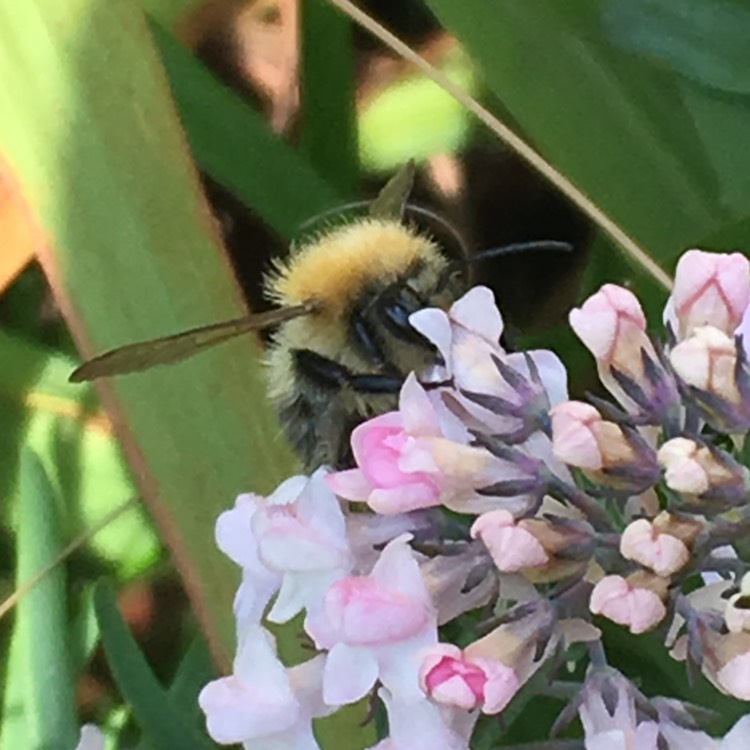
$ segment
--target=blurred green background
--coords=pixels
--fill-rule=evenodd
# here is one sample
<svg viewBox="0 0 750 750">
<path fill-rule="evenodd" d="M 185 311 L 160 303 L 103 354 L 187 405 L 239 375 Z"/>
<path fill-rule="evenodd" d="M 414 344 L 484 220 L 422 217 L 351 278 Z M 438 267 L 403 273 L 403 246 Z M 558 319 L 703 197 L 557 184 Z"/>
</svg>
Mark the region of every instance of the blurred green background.
<svg viewBox="0 0 750 750">
<path fill-rule="evenodd" d="M 514 344 L 552 347 L 568 362 L 574 393 L 592 386 L 589 358 L 565 326 L 567 309 L 607 280 L 629 285 L 639 293 L 652 322 L 657 323 L 667 292 L 602 231 L 434 83 L 351 22 L 325 0 L 0 0 L 0 599 L 50 564 L 55 570 L 0 621 L 0 663 L 4 686 L 0 747 L 73 748 L 84 719 L 107 727 L 112 746 L 204 748 L 194 695 L 216 667 L 226 668 L 234 648 L 231 603 L 239 573 L 213 547 L 214 518 L 242 491 L 266 492 L 296 468 L 265 400 L 260 341 L 238 340 L 184 364 L 91 387 L 71 386 L 66 377 L 84 354 L 263 308 L 259 282 L 270 258 L 283 252 L 311 216 L 372 195 L 407 158 L 420 164 L 415 199 L 450 219 L 474 250 L 527 239 L 569 240 L 576 250 L 566 257 L 539 254 L 486 263 L 476 278 L 495 289 Z M 750 6 L 748 0 L 580 0 L 573 4 L 546 0 L 374 0 L 359 4 L 513 128 L 669 272 L 685 247 L 750 248 L 750 68 L 747 64 Z M 325 748 L 361 748 L 374 741 L 355 711 L 320 727 Z M 68 544 L 107 523 L 61 564 L 53 564 Z M 523 738 L 523 713 L 509 736 Z M 284 657 L 295 659 L 294 633 Z"/>
</svg>

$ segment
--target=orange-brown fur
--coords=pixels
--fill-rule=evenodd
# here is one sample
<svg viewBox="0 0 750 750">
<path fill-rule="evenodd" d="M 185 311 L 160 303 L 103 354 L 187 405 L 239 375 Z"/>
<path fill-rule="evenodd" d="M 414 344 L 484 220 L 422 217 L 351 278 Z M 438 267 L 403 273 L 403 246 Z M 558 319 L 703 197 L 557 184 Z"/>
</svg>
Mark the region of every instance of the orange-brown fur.
<svg viewBox="0 0 750 750">
<path fill-rule="evenodd" d="M 359 348 L 352 345 L 352 316 L 355 310 L 361 313 L 368 299 L 396 282 L 407 283 L 431 305 L 445 307 L 453 301 L 455 289 L 436 296 L 437 281 L 449 262 L 437 245 L 428 238 L 400 222 L 369 219 L 332 230 L 295 252 L 286 260 L 279 262 L 266 284 L 266 295 L 281 306 L 312 302 L 316 305 L 313 312 L 285 323 L 277 331 L 268 359 L 269 393 L 279 409 L 293 443 L 307 443 L 314 429 L 319 445 L 307 459 L 313 466 L 322 461 L 336 461 L 341 437 L 347 435 L 344 421 L 356 417 L 360 420 L 396 407 L 396 394 L 366 394 L 347 388 L 327 396 L 310 390 L 296 369 L 293 352 L 301 349 L 310 350 L 343 366 L 355 374 L 376 374 L 380 368 Z M 405 376 L 411 371 L 421 372 L 433 359 L 429 351 L 399 339 L 385 330 L 377 330 L 378 338 L 391 369 Z M 306 399 L 316 415 L 317 425 L 292 424 L 290 415 L 300 398 Z"/>
</svg>

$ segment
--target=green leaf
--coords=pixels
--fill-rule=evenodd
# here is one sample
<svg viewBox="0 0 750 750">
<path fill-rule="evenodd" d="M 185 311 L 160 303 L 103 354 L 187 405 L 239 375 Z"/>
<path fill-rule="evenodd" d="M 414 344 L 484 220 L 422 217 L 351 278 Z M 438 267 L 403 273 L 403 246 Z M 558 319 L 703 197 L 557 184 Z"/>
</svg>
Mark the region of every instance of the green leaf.
<svg viewBox="0 0 750 750">
<path fill-rule="evenodd" d="M 299 4 L 301 38 L 300 61 L 300 89 L 302 126 L 301 147 L 320 174 L 324 175 L 346 195 L 356 195 L 359 172 L 356 136 L 355 89 L 351 21 L 324 0 L 303 0 Z"/>
<path fill-rule="evenodd" d="M 79 345 L 89 354 L 121 344 L 240 315 L 244 309 L 208 211 L 170 98 L 167 80 L 142 13 L 134 3 L 91 0 L 34 0 L 0 7 L 0 148 L 12 163 L 47 239 L 39 257 Z M 214 653 L 226 663 L 233 647 L 232 603 L 238 572 L 215 547 L 211 530 L 218 515 L 243 490 L 269 491 L 296 466 L 268 404 L 256 346 L 250 339 L 228 343 L 187 363 L 98 386 L 144 496 L 176 560 Z M 289 226 L 326 192 L 320 179 L 308 199 L 303 192 L 309 188 L 290 149 L 274 138 L 254 140 L 260 129 L 243 129 L 247 108 L 205 72 L 188 53 L 169 40 L 174 52 L 175 91 L 191 104 L 185 116 L 200 153 L 208 159 L 216 142 L 219 163 L 246 177 Z M 246 154 L 251 170 L 237 159 Z"/>
<path fill-rule="evenodd" d="M 157 24 L 151 24 L 190 145 L 198 164 L 212 177 L 249 206 L 284 238 L 293 238 L 303 222 L 356 196 L 340 194 L 313 169 L 312 163 L 273 133 L 261 115 L 217 79 L 191 54 Z"/>
<path fill-rule="evenodd" d="M 707 3 L 701 0 L 606 0 L 602 4 L 605 25 L 610 37 L 624 46 L 640 54 L 649 56 L 659 64 L 684 75 L 705 86 L 729 93 L 750 94 L 750 68 L 748 64 L 748 40 L 750 36 L 750 10 L 746 3 L 717 0 Z"/>
<path fill-rule="evenodd" d="M 448 0 L 427 0 L 443 24 L 460 39 L 483 74 L 487 85 L 543 155 L 660 261 L 672 261 L 686 245 L 727 218 L 706 180 L 707 167 L 700 148 L 687 148 L 696 138 L 673 135 L 679 128 L 690 133 L 674 80 L 656 77 L 646 66 L 639 66 L 610 48 L 598 23 L 598 4 L 593 0 L 565 4 L 546 0 L 497 0 L 493 3 L 471 0 L 458 4 Z M 672 106 L 666 107 L 659 101 L 666 97 Z"/>
<path fill-rule="evenodd" d="M 118 446 L 105 420 L 90 409 L 96 395 L 90 387 L 78 387 L 68 383 L 68 377 L 75 363 L 73 359 L 27 339 L 0 331 L 0 396 L 3 400 L 4 428 L 0 453 L 0 469 L 2 494 L 10 498 L 16 491 L 18 442 L 25 441 L 36 451 L 49 473 L 53 475 L 64 511 L 62 532 L 64 537 L 70 538 L 98 524 L 118 502 L 136 495 L 136 490 L 128 475 Z M 139 573 L 160 554 L 161 548 L 152 526 L 141 507 L 118 518 L 97 534 L 90 544 L 103 557 L 114 564 L 119 575 L 126 578 Z"/>
<path fill-rule="evenodd" d="M 213 746 L 195 727 L 195 723 L 179 709 L 156 679 L 118 611 L 114 591 L 104 582 L 97 584 L 94 594 L 94 600 L 97 617 L 108 662 L 118 686 L 142 729 L 160 750 L 210 750 Z"/>
<path fill-rule="evenodd" d="M 24 708 L 28 732 L 25 746 L 42 750 L 69 750 L 77 743 L 78 729 L 75 708 L 75 681 L 69 652 L 64 570 L 58 565 L 32 588 L 18 603 L 16 626 L 21 634 L 24 672 L 20 677 L 24 683 Z M 37 455 L 25 447 L 22 454 L 20 468 L 20 505 L 19 510 L 17 586 L 29 581 L 52 562 L 61 550 L 58 525 L 58 508 L 53 488 Z"/>
<path fill-rule="evenodd" d="M 100 634 L 95 612 L 93 596 L 93 587 L 89 586 L 85 589 L 81 598 L 79 609 L 72 623 L 70 655 L 74 673 L 79 675 L 83 673 L 100 640 Z"/>
<path fill-rule="evenodd" d="M 196 636 L 191 643 L 182 659 L 169 689 L 169 698 L 177 708 L 187 716 L 197 716 L 199 712 L 198 696 L 202 688 L 215 676 L 207 646 L 203 638 Z"/>
<path fill-rule="evenodd" d="M 18 627 L 14 627 L 4 665 L 4 682 L 2 700 L 2 711 L 0 715 L 0 747 L 7 748 L 23 747 L 29 736 L 27 717 L 24 708 L 24 702 L 26 683 L 28 676 L 28 670 L 25 657 L 27 649 L 24 642 L 25 636 Z"/>
</svg>

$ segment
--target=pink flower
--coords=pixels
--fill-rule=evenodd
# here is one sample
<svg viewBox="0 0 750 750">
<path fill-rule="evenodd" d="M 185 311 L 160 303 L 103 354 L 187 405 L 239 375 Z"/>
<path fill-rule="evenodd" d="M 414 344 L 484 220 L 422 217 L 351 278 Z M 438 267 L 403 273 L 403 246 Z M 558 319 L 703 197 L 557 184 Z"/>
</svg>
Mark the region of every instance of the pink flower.
<svg viewBox="0 0 750 750">
<path fill-rule="evenodd" d="M 499 570 L 506 572 L 515 572 L 528 567 L 537 567 L 547 564 L 549 558 L 543 546 L 532 533 L 516 523 L 511 513 L 506 510 L 498 510 L 482 514 L 473 524 L 470 531 L 472 538 L 480 538 L 487 548 Z"/>
<path fill-rule="evenodd" d="M 369 750 L 469 750 L 468 740 L 478 714 L 470 715 L 465 712 L 451 712 L 443 706 L 439 706 L 424 698 L 407 701 L 397 699 L 387 690 L 381 689 L 378 694 L 385 704 L 388 714 L 389 736 Z"/>
<path fill-rule="evenodd" d="M 248 625 L 256 625 L 260 623 L 263 613 L 271 598 L 278 591 L 283 577 L 279 572 L 269 570 L 259 558 L 257 541 L 252 529 L 252 521 L 255 514 L 266 503 L 266 498 L 252 494 L 244 494 L 237 497 L 234 508 L 221 514 L 216 522 L 215 535 L 217 547 L 242 568 L 242 582 L 235 596 L 234 606 L 238 634 Z M 294 497 L 304 484 L 305 478 L 295 477 L 282 483 L 272 497 L 281 498 Z"/>
<path fill-rule="evenodd" d="M 663 533 L 648 520 L 641 518 L 628 525 L 621 536 L 620 547 L 621 554 L 627 559 L 633 560 L 653 570 L 658 576 L 670 576 L 682 568 L 688 562 L 690 555 L 688 548 L 681 540 L 667 533 Z"/>
<path fill-rule="evenodd" d="M 399 699 L 421 697 L 417 676 L 417 653 L 437 640 L 435 613 L 418 566 L 405 537 L 401 537 L 388 544 L 369 576 L 349 576 L 333 584 L 326 593 L 324 607 L 318 615 L 307 619 L 306 628 L 319 648 L 329 649 L 324 680 L 324 700 L 331 705 L 354 702 L 366 694 L 378 679 Z"/>
<path fill-rule="evenodd" d="M 743 254 L 737 253 L 727 254 L 701 251 L 693 249 L 684 253 L 677 264 L 674 288 L 665 312 L 665 322 L 671 322 L 678 339 L 683 339 L 691 335 L 697 327 L 709 325 L 731 336 L 739 325 L 750 300 L 750 264 Z"/>
<path fill-rule="evenodd" d="M 437 644 L 426 652 L 420 668 L 420 682 L 423 690 L 436 702 L 467 710 L 478 708 L 485 714 L 495 714 L 500 712 L 509 702 L 520 686 L 518 678 L 513 670 L 498 660 L 479 657 L 472 659 L 465 656 L 461 649 L 451 644 Z"/>
<path fill-rule="evenodd" d="M 590 611 L 594 614 L 600 614 L 616 623 L 627 626 L 632 633 L 637 634 L 645 632 L 656 626 L 666 616 L 666 609 L 660 597 L 649 589 L 632 585 L 629 581 L 617 575 L 606 576 L 597 583 L 592 592 L 589 605 Z"/>
<path fill-rule="evenodd" d="M 643 375 L 642 350 L 654 357 L 653 348 L 646 334 L 646 319 L 638 300 L 632 292 L 616 285 L 606 284 L 596 293 L 584 302 L 581 308 L 573 309 L 569 315 L 569 322 L 574 331 L 595 357 L 600 367 L 600 373 L 604 374 L 612 367 L 637 380 Z"/>
<path fill-rule="evenodd" d="M 448 312 L 435 308 L 420 310 L 410 316 L 410 323 L 436 346 L 446 364 L 425 375 L 430 380 L 444 380 L 451 377 L 454 385 L 450 397 L 472 416 L 496 432 L 511 433 L 520 427 L 523 418 L 508 413 L 500 414 L 485 408 L 463 395 L 460 391 L 474 392 L 502 398 L 517 409 L 538 409 L 528 362 L 531 360 L 538 373 L 546 408 L 567 398 L 567 375 L 564 365 L 553 352 L 544 350 L 507 354 L 499 344 L 503 323 L 491 290 L 477 285 L 455 302 Z M 519 392 L 503 378 L 493 358 L 498 359 L 528 382 L 527 392 Z"/>
<path fill-rule="evenodd" d="M 358 426 L 352 433 L 352 448 L 358 468 L 333 474 L 328 477 L 328 484 L 339 496 L 356 501 L 365 501 L 377 513 L 394 514 L 446 503 L 460 507 L 461 500 L 474 495 L 474 487 L 483 487 L 495 480 L 491 471 L 495 459 L 486 451 L 460 443 L 446 437 L 434 406 L 412 373 L 407 379 L 400 394 L 399 411 L 380 415 Z"/>
<path fill-rule="evenodd" d="M 339 501 L 326 484 L 328 473 L 325 469 L 319 469 L 308 479 L 294 485 L 299 494 L 294 499 L 275 493 L 253 516 L 252 527 L 258 546 L 258 556 L 268 569 L 283 574 L 279 595 L 267 617 L 273 622 L 286 622 L 304 608 L 310 609 L 321 606 L 323 595 L 330 584 L 346 575 L 353 567 L 353 557 L 349 549 L 345 520 Z"/>
<path fill-rule="evenodd" d="M 199 696 L 199 704 L 206 716 L 208 732 L 215 741 L 221 744 L 244 743 L 245 750 L 264 750 L 270 746 L 297 750 L 317 748 L 312 732 L 312 717 L 325 715 L 331 711 L 319 700 L 324 657 L 319 657 L 287 670 L 275 655 L 272 638 L 260 625 L 247 629 L 239 646 L 232 675 L 215 680 L 204 687 Z"/>
</svg>

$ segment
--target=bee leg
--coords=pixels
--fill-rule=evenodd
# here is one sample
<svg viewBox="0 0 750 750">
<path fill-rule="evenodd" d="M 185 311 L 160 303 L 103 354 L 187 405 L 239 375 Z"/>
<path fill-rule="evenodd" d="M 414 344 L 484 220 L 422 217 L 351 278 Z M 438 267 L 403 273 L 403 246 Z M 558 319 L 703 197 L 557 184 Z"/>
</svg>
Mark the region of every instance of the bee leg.
<svg viewBox="0 0 750 750">
<path fill-rule="evenodd" d="M 362 314 L 358 312 L 351 315 L 351 323 L 354 337 L 364 353 L 366 353 L 371 360 L 379 366 L 385 366 L 386 362 L 385 357 L 368 323 Z"/>
<path fill-rule="evenodd" d="M 319 387 L 332 390 L 338 390 L 345 387 L 349 387 L 359 393 L 376 394 L 398 393 L 403 383 L 403 378 L 396 376 L 376 373 L 370 374 L 354 374 L 346 367 L 313 351 L 304 349 L 293 350 L 297 369 L 307 379 Z"/>
</svg>

